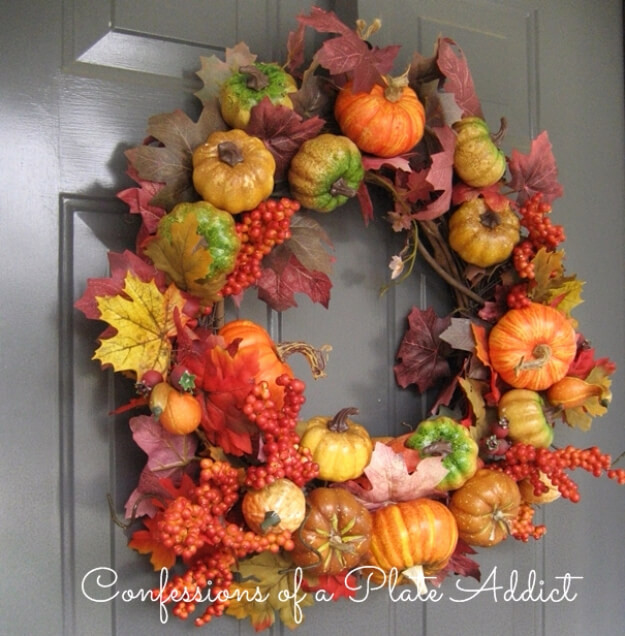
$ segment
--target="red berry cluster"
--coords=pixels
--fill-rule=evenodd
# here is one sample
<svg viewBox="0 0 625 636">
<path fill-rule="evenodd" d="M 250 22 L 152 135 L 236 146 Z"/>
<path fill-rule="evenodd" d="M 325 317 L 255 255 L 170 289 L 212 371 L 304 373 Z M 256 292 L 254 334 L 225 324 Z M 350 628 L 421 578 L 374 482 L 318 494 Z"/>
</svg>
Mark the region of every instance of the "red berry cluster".
<svg viewBox="0 0 625 636">
<path fill-rule="evenodd" d="M 261 451 L 264 457 L 262 464 L 248 467 L 244 484 L 258 490 L 278 479 L 285 477 L 301 487 L 318 475 L 318 466 L 313 460 L 309 449 L 298 446 L 300 439 L 295 430 L 299 412 L 305 400 L 304 393 L 305 383 L 284 373 L 275 382 L 284 389 L 284 399 L 282 407 L 278 408 L 272 399 L 266 382 L 258 383 L 247 397 L 243 409 L 245 416 L 258 427 L 262 436 L 262 444 Z"/>
<path fill-rule="evenodd" d="M 514 443 L 507 451 L 502 461 L 498 462 L 496 469 L 503 471 L 517 481 L 528 478 L 534 487 L 534 493 L 538 496 L 548 490 L 547 485 L 542 482 L 540 478 L 542 473 L 547 476 L 563 497 L 575 503 L 581 500 L 577 485 L 569 476 L 566 471 L 580 468 L 598 477 L 605 475 L 621 484 L 625 483 L 625 469 L 611 469 L 611 455 L 602 453 L 596 446 L 585 449 L 580 449 L 570 445 L 560 449 L 538 448 L 528 444 L 520 443 Z"/>
<path fill-rule="evenodd" d="M 281 244 L 291 236 L 290 226 L 291 216 L 300 209 L 300 204 L 296 201 L 284 197 L 280 199 L 268 199 L 264 201 L 254 210 L 245 212 L 240 215 L 236 227 L 241 243 L 234 270 L 228 275 L 226 283 L 220 292 L 224 296 L 237 295 L 256 282 L 261 274 L 261 261 L 275 246 Z"/>
<path fill-rule="evenodd" d="M 536 510 L 530 505 L 526 503 L 522 503 L 519 509 L 519 512 L 516 518 L 510 522 L 510 532 L 511 536 L 520 541 L 527 542 L 530 537 L 537 540 L 541 538 L 546 532 L 546 526 L 543 524 L 534 526 L 533 519 Z"/>
<path fill-rule="evenodd" d="M 534 279 L 534 270 L 531 261 L 541 247 L 550 251 L 554 251 L 558 245 L 565 240 L 565 236 L 563 226 L 552 224 L 549 215 L 552 209 L 550 204 L 542 201 L 543 195 L 540 191 L 526 201 L 519 211 L 521 218 L 521 225 L 527 229 L 528 233 L 527 238 L 521 241 L 513 250 L 513 264 L 520 277 L 529 280 Z"/>
<path fill-rule="evenodd" d="M 253 553 L 268 551 L 276 553 L 282 548 L 288 550 L 294 547 L 290 531 L 272 532 L 260 535 L 226 518 L 227 514 L 238 500 L 240 484 L 239 471 L 226 461 L 216 461 L 205 458 L 200 461 L 199 483 L 186 493 L 175 498 L 155 516 L 156 523 L 152 535 L 153 540 L 182 557 L 188 566 L 186 572 L 176 576 L 164 586 L 162 603 L 175 602 L 173 613 L 185 620 L 194 610 L 205 589 L 210 586 L 210 604 L 202 616 L 194 621 L 199 625 L 206 623 L 214 616 L 221 615 L 227 605 L 227 601 L 218 599 L 218 590 L 226 590 L 232 582 L 231 568 L 235 561 Z"/>
</svg>

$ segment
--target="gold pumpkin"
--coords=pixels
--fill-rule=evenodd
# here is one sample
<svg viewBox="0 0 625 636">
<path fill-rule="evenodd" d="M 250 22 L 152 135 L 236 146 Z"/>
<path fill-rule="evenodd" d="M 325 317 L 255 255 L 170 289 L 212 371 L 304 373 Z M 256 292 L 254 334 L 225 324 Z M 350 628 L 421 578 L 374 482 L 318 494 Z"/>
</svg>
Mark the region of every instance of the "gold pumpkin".
<svg viewBox="0 0 625 636">
<path fill-rule="evenodd" d="M 337 482 L 341 482 L 359 477 L 370 461 L 373 449 L 373 443 L 367 430 L 361 425 L 347 418 L 359 412 L 354 408 L 346 408 L 338 412 L 334 417 L 324 416 L 317 416 L 308 420 L 301 438 L 300 445 L 311 450 L 313 460 L 319 465 L 319 475 L 321 479 Z"/>
<path fill-rule="evenodd" d="M 274 157 L 261 140 L 238 129 L 225 131 L 217 131 L 211 134 L 206 141 L 195 149 L 192 156 L 193 170 L 192 176 L 194 187 L 204 200 L 218 208 L 234 214 L 254 209 L 273 192 L 274 184 L 274 176 L 276 165 Z"/>
<path fill-rule="evenodd" d="M 451 216 L 449 220 L 449 244 L 456 253 L 468 263 L 485 268 L 505 261 L 511 254 L 520 237 L 520 221 L 518 216 L 508 207 L 501 211 L 495 211 L 490 209 L 482 197 L 478 197 L 462 204 Z"/>
</svg>

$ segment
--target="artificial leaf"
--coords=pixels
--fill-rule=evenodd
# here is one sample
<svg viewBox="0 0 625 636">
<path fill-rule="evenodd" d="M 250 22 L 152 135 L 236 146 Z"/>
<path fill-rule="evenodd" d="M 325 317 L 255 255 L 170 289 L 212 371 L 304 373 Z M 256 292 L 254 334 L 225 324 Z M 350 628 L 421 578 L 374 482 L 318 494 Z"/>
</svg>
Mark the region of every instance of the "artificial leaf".
<svg viewBox="0 0 625 636">
<path fill-rule="evenodd" d="M 376 441 L 370 461 L 363 473 L 372 487 L 366 488 L 354 479 L 339 485 L 353 493 L 363 504 L 368 510 L 373 510 L 393 502 L 409 501 L 416 498 L 434 496 L 441 493 L 435 489 L 437 484 L 444 479 L 448 471 L 442 464 L 442 457 L 428 457 L 420 461 L 413 472 L 409 474 L 404 457 L 385 444 Z"/>
<path fill-rule="evenodd" d="M 259 298 L 277 311 L 283 311 L 291 307 L 296 307 L 295 293 L 304 293 L 314 302 L 321 303 L 326 309 L 329 303 L 332 284 L 326 273 L 305 268 L 291 251 L 285 243 L 273 249 L 263 261 L 264 266 L 261 275 L 256 284 Z"/>
<path fill-rule="evenodd" d="M 153 500 L 155 498 L 165 499 L 168 494 L 167 489 L 162 485 L 159 477 L 145 466 L 140 475 L 138 483 L 126 502 L 125 507 L 125 515 L 126 519 L 133 520 L 145 516 L 152 517 L 157 513 L 160 508 L 156 506 Z M 176 476 L 173 472 L 171 478 Z"/>
<path fill-rule="evenodd" d="M 309 592 L 315 592 L 323 590 L 324 594 L 324 600 L 329 599 L 336 601 L 341 598 L 353 598 L 358 588 L 357 578 L 348 570 L 345 570 L 334 575 L 329 575 L 325 574 L 315 577 L 308 575 L 304 572 L 305 576 L 302 582 L 302 589 Z"/>
<path fill-rule="evenodd" d="M 473 79 L 470 70 L 463 52 L 454 41 L 448 38 L 439 38 L 437 45 L 437 65 L 445 78 L 443 90 L 454 95 L 455 102 L 462 111 L 463 116 L 475 116 L 483 118 L 481 106 L 475 90 Z"/>
<path fill-rule="evenodd" d="M 552 147 L 547 132 L 543 131 L 532 141 L 529 154 L 525 155 L 516 150 L 512 151 L 508 164 L 511 177 L 509 187 L 518 193 L 517 203 L 520 207 L 536 193 L 543 193 L 543 202 L 548 203 L 563 195 L 563 189 L 558 180 L 558 172 L 556 162 L 552 152 Z"/>
<path fill-rule="evenodd" d="M 150 234 L 156 232 L 158 223 L 165 213 L 163 208 L 153 205 L 151 202 L 159 192 L 163 188 L 164 184 L 146 180 L 140 178 L 135 168 L 130 164 L 126 173 L 140 186 L 125 189 L 117 193 L 117 197 L 128 205 L 131 213 L 141 215 L 142 221 L 147 233 Z"/>
<path fill-rule="evenodd" d="M 292 75 L 296 75 L 298 70 L 304 64 L 305 56 L 305 25 L 300 22 L 296 30 L 290 32 L 287 38 L 287 60 L 284 68 Z"/>
<path fill-rule="evenodd" d="M 411 384 L 417 384 L 419 391 L 423 392 L 434 385 L 440 378 L 449 376 L 450 368 L 446 357 L 441 349 L 444 343 L 440 340 L 440 334 L 450 326 L 450 318 L 439 318 L 431 307 L 424 311 L 413 307 L 408 317 L 409 328 L 404 335 L 397 354 L 397 358 L 400 362 L 394 366 L 396 380 L 401 387 L 405 388 Z"/>
<path fill-rule="evenodd" d="M 237 71 L 240 66 L 251 64 L 255 61 L 257 56 L 251 53 L 248 47 L 243 41 L 231 48 L 226 48 L 224 61 L 214 55 L 208 57 L 200 56 L 200 70 L 195 73 L 202 80 L 203 84 L 201 89 L 195 93 L 196 97 L 204 104 L 212 104 L 218 98 L 221 86 L 225 80 L 227 80 L 233 72 Z"/>
<path fill-rule="evenodd" d="M 277 613 L 282 623 L 292 630 L 301 624 L 304 618 L 302 608 L 313 604 L 314 600 L 312 595 L 302 590 L 302 570 L 293 568 L 291 562 L 279 554 L 266 551 L 239 562 L 237 580 L 230 585 L 229 592 L 230 601 L 225 613 L 239 619 L 248 618 L 256 631 L 262 631 L 275 623 Z"/>
<path fill-rule="evenodd" d="M 192 153 L 195 148 L 206 140 L 211 133 L 218 130 L 224 130 L 226 126 L 221 116 L 217 101 L 213 100 L 204 105 L 197 122 L 192 121 L 186 113 L 178 109 L 171 113 L 156 115 L 148 120 L 148 136 L 160 142 L 156 145 L 148 144 L 138 146 L 125 153 L 141 179 L 165 184 L 151 201 L 152 205 L 163 208 L 168 211 L 182 201 L 188 201 L 197 199 L 192 182 Z"/>
<path fill-rule="evenodd" d="M 478 563 L 467 555 L 477 554 L 477 551 L 467 544 L 466 542 L 459 538 L 454 552 L 445 567 L 436 573 L 430 581 L 438 587 L 449 574 L 454 574 L 467 577 L 471 577 L 475 579 L 479 582 L 481 578 L 480 567 Z"/>
<path fill-rule="evenodd" d="M 158 288 L 162 290 L 166 288 L 165 276 L 153 266 L 129 250 L 126 250 L 122 253 L 108 252 L 107 256 L 109 264 L 110 276 L 99 278 L 89 278 L 83 295 L 76 301 L 74 306 L 85 314 L 88 319 L 100 319 L 100 313 L 98 306 L 97 297 L 114 296 L 122 293 L 126 275 L 129 271 L 142 281 L 147 282 L 154 280 Z"/>
<path fill-rule="evenodd" d="M 219 292 L 225 283 L 226 275 L 222 274 L 210 279 L 206 277 L 213 259 L 207 246 L 205 238 L 197 232 L 198 224 L 197 217 L 193 214 L 187 214 L 180 222 L 171 224 L 170 235 L 159 234 L 151 240 L 144 250 L 159 270 L 165 272 L 177 286 L 198 298 L 207 306 L 219 298 Z"/>
<path fill-rule="evenodd" d="M 193 459 L 198 445 L 198 438 L 194 435 L 175 435 L 167 431 L 150 415 L 140 415 L 130 419 L 129 423 L 135 443 L 147 454 L 148 458 L 146 468 L 160 477 L 178 477 L 181 472 Z"/>
<path fill-rule="evenodd" d="M 584 283 L 575 276 L 564 277 L 564 267 L 562 263 L 565 256 L 563 251 L 550 251 L 541 247 L 531 262 L 534 268 L 534 283 L 529 294 L 533 301 L 551 305 L 566 315 L 570 317 L 572 309 L 582 302 L 581 293 Z"/>
<path fill-rule="evenodd" d="M 111 365 L 115 371 L 133 371 L 137 378 L 141 378 L 145 372 L 153 369 L 165 374 L 169 366 L 172 348 L 171 340 L 176 334 L 175 312 L 182 312 L 185 301 L 178 289 L 173 284 L 162 294 L 153 281 L 145 283 L 129 271 L 125 277 L 123 295 L 105 296 L 96 297 L 101 319 L 116 330 L 115 334 L 107 338 L 102 338 L 93 358 L 100 360 L 103 365 Z"/>
<path fill-rule="evenodd" d="M 144 518 L 143 523 L 146 529 L 141 529 L 134 532 L 128 544 L 129 547 L 137 551 L 141 554 L 150 554 L 150 560 L 155 571 L 160 571 L 162 568 L 169 569 L 174 566 L 176 559 L 176 554 L 173 549 L 165 546 L 157 537 L 158 527 L 158 518 Z"/>
<path fill-rule="evenodd" d="M 328 275 L 332 273 L 333 258 L 328 250 L 333 248 L 330 237 L 321 225 L 312 217 L 297 213 L 291 220 L 291 237 L 286 241 L 286 245 L 304 268 L 313 271 L 321 272 Z"/>
<path fill-rule="evenodd" d="M 473 422 L 469 429 L 470 434 L 476 442 L 486 435 L 490 427 L 490 422 L 487 416 L 486 405 L 484 397 L 487 387 L 483 381 L 478 380 L 471 378 L 465 378 L 459 377 L 458 382 L 461 387 L 466 398 L 470 405 L 473 416 Z"/>
<path fill-rule="evenodd" d="M 356 31 L 348 27 L 331 11 L 326 11 L 317 7 L 313 7 L 309 15 L 299 15 L 297 19 L 301 23 L 323 33 L 339 34 L 333 38 L 326 39 L 316 53 L 315 58 L 317 62 L 335 76 L 346 74 L 353 80 L 353 92 L 368 92 L 373 85 L 382 81 L 382 76 L 392 70 L 393 64 L 400 47 L 396 45 L 387 46 L 381 49 L 365 42 Z"/>
<path fill-rule="evenodd" d="M 285 180 L 291 160 L 298 150 L 303 142 L 317 136 L 325 124 L 324 120 L 319 117 L 312 117 L 305 119 L 291 108 L 279 105 L 274 105 L 269 98 L 265 97 L 255 106 L 251 109 L 249 122 L 245 129 L 247 133 L 262 140 L 267 148 L 272 154 L 276 162 L 274 177 L 275 181 Z"/>
<path fill-rule="evenodd" d="M 452 317 L 450 320 L 450 325 L 440 334 L 440 338 L 449 344 L 452 348 L 463 351 L 472 352 L 475 350 L 475 340 L 471 326 L 472 321 L 467 318 L 458 318 Z"/>
</svg>

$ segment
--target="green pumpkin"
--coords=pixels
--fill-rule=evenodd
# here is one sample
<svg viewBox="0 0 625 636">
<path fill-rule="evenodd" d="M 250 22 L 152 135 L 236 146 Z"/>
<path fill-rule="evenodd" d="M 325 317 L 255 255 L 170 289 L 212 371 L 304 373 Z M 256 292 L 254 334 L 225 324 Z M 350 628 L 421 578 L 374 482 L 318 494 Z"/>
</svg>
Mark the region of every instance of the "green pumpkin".
<svg viewBox="0 0 625 636">
<path fill-rule="evenodd" d="M 506 169 L 506 161 L 504 153 L 500 150 L 494 142 L 486 122 L 477 117 L 466 117 L 454 123 L 453 127 L 457 134 L 456 144 L 454 154 L 454 168 L 459 177 L 470 186 L 478 188 L 491 186 L 498 182 L 504 174 Z"/>
<path fill-rule="evenodd" d="M 233 128 L 244 129 L 249 122 L 251 109 L 255 106 L 266 96 L 275 105 L 282 105 L 292 110 L 293 105 L 289 95 L 298 89 L 294 78 L 276 64 L 257 62 L 250 65 L 242 66 L 225 81 L 221 87 L 219 97 L 220 108 L 223 120 Z"/>
<path fill-rule="evenodd" d="M 355 143 L 345 136 L 324 133 L 303 143 L 291 161 L 288 174 L 288 180 L 292 196 L 304 207 L 315 211 L 327 213 L 342 205 L 350 198 L 355 196 L 364 176 L 361 153 Z"/>
</svg>

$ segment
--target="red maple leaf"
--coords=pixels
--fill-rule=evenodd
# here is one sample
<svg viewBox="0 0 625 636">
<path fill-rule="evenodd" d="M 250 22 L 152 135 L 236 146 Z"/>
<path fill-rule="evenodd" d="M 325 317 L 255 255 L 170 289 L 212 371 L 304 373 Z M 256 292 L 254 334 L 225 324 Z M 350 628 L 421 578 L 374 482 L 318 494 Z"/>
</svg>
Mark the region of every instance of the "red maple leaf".
<svg viewBox="0 0 625 636">
<path fill-rule="evenodd" d="M 163 568 L 170 569 L 176 563 L 176 554 L 173 549 L 165 546 L 156 536 L 158 521 L 158 517 L 146 518 L 143 522 L 146 529 L 141 529 L 134 532 L 128 544 L 129 547 L 134 549 L 141 554 L 150 554 L 150 560 L 155 571 L 159 571 Z"/>
<path fill-rule="evenodd" d="M 448 38 L 439 38 L 437 45 L 437 64 L 445 79 L 443 90 L 454 95 L 455 101 L 462 111 L 463 116 L 475 116 L 483 118 L 481 106 L 475 88 L 472 76 L 464 54 L 454 41 Z"/>
<path fill-rule="evenodd" d="M 397 382 L 403 388 L 415 383 L 421 393 L 434 385 L 439 379 L 450 375 L 449 363 L 441 349 L 445 344 L 438 336 L 451 325 L 450 317 L 440 318 L 431 307 L 424 311 L 413 307 L 408 317 L 409 328 L 404 335 L 397 354 L 397 358 L 400 362 L 394 366 L 394 370 Z"/>
<path fill-rule="evenodd" d="M 508 162 L 511 178 L 509 185 L 513 190 L 518 192 L 517 204 L 521 206 L 536 193 L 543 193 L 543 202 L 548 203 L 563 195 L 563 188 L 557 179 L 558 175 L 557 167 L 547 132 L 543 131 L 532 141 L 529 154 L 525 155 L 514 149 Z"/>
<path fill-rule="evenodd" d="M 262 273 L 257 282 L 258 297 L 277 311 L 282 311 L 298 305 L 295 299 L 295 293 L 304 293 L 314 302 L 320 303 L 328 309 L 332 284 L 328 275 L 322 272 L 305 268 L 293 253 L 283 245 L 281 250 L 275 250 L 266 257 L 263 262 L 264 266 Z"/>
<path fill-rule="evenodd" d="M 82 312 L 89 319 L 100 319 L 100 311 L 96 300 L 96 296 L 103 297 L 115 296 L 123 292 L 127 273 L 132 273 L 143 282 L 154 280 L 159 289 L 165 289 L 167 285 L 164 274 L 129 250 L 125 250 L 123 253 L 109 252 L 108 257 L 110 272 L 110 277 L 94 278 L 89 278 L 83 295 L 76 301 L 74 306 Z"/>
<path fill-rule="evenodd" d="M 396 56 L 400 48 L 397 44 L 381 48 L 371 46 L 361 38 L 355 30 L 351 29 L 342 22 L 334 12 L 323 10 L 317 7 L 313 7 L 309 15 L 299 15 L 297 19 L 301 23 L 323 33 L 336 33 L 336 37 L 325 40 L 315 55 L 317 62 L 335 76 L 346 74 L 353 80 L 353 92 L 368 92 L 374 84 L 381 82 L 382 76 L 391 71 Z"/>
<path fill-rule="evenodd" d="M 347 569 L 334 575 L 323 574 L 315 578 L 314 581 L 303 579 L 302 584 L 302 589 L 307 592 L 314 592 L 322 590 L 326 593 L 326 598 L 336 601 L 341 597 L 349 598 L 354 597 L 358 587 L 357 578 Z"/>
<path fill-rule="evenodd" d="M 303 142 L 318 135 L 325 124 L 325 120 L 315 116 L 305 119 L 291 109 L 284 106 L 274 105 L 269 98 L 265 97 L 259 104 L 252 108 L 249 122 L 246 128 L 246 132 L 251 135 L 260 138 L 276 160 L 275 180 L 279 181 L 285 178 L 291 160 L 298 150 Z"/>
<path fill-rule="evenodd" d="M 117 197 L 128 205 L 131 213 L 141 215 L 144 228 L 146 233 L 151 234 L 155 233 L 159 221 L 166 212 L 163 208 L 153 205 L 150 202 L 166 184 L 146 180 L 140 178 L 136 169 L 130 163 L 127 170 L 128 176 L 139 185 L 135 187 L 128 188 L 117 193 Z"/>
</svg>

